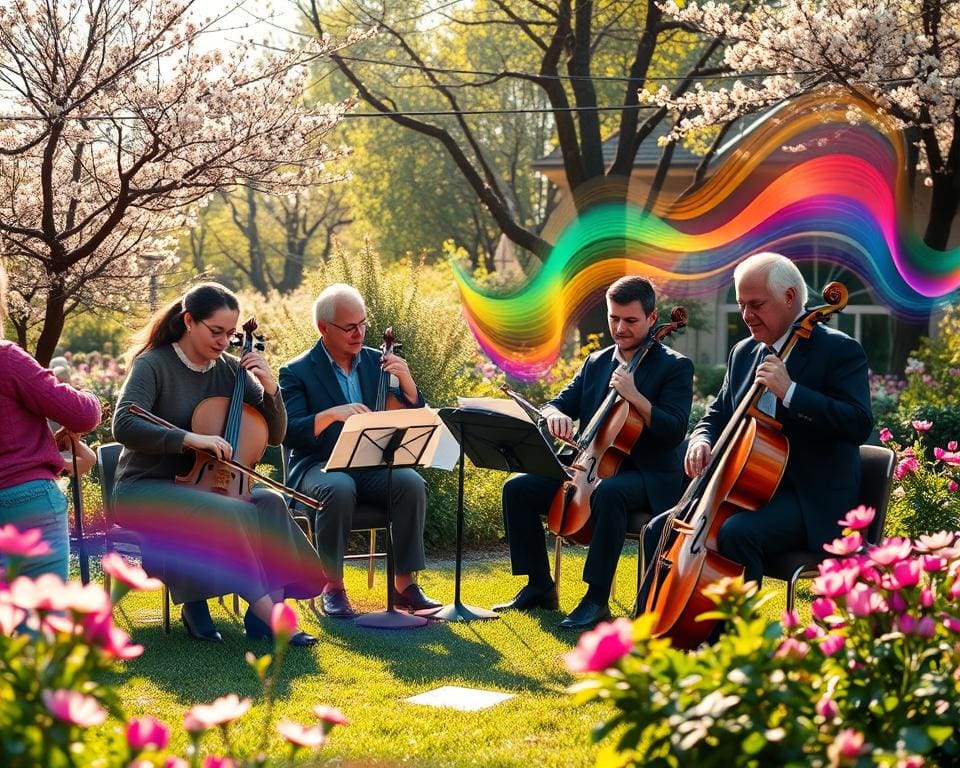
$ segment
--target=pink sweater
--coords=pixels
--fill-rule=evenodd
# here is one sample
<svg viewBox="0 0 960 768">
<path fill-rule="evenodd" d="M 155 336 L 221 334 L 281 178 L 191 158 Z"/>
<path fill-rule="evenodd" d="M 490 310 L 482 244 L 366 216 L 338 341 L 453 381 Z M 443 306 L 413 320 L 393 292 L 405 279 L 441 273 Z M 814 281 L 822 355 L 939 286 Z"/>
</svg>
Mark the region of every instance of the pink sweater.
<svg viewBox="0 0 960 768">
<path fill-rule="evenodd" d="M 97 426 L 101 417 L 101 408 L 98 398 L 92 393 L 79 391 L 68 385 L 60 383 L 52 373 L 38 364 L 29 354 L 16 344 L 0 339 L 0 490 L 33 480 L 54 478 L 63 470 L 63 463 L 47 422 L 49 418 L 78 433 L 88 432 Z"/>
</svg>

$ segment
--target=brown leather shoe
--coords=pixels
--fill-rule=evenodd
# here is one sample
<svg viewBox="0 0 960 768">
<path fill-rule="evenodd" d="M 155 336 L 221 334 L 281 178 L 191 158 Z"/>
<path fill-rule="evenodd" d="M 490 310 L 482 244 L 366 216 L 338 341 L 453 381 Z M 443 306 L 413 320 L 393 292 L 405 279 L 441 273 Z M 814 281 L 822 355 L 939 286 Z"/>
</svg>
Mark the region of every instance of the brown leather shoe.
<svg viewBox="0 0 960 768">
<path fill-rule="evenodd" d="M 431 609 L 439 609 L 443 604 L 426 596 L 418 584 L 412 583 L 401 592 L 394 591 L 393 596 L 393 604 L 395 608 L 412 612 L 421 611 Z"/>
<path fill-rule="evenodd" d="M 353 618 L 358 615 L 349 601 L 345 589 L 333 589 L 321 593 L 321 610 L 326 616 L 334 618 Z"/>
</svg>

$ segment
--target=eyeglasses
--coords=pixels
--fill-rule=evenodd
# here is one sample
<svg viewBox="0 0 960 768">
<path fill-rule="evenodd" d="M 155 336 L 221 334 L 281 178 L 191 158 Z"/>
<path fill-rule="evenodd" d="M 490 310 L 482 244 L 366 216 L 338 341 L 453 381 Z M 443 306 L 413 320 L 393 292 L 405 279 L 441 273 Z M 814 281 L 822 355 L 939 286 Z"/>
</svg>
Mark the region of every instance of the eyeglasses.
<svg viewBox="0 0 960 768">
<path fill-rule="evenodd" d="M 216 339 L 220 337 L 229 338 L 236 334 L 236 329 L 230 330 L 216 330 L 204 321 L 199 319 L 198 322 L 205 326 L 208 330 L 213 338 Z"/>
<path fill-rule="evenodd" d="M 327 323 L 339 329 L 348 335 L 353 335 L 357 333 L 363 333 L 367 325 L 367 321 L 366 318 L 358 323 L 353 323 L 346 326 L 342 326 L 331 321 L 327 321 Z"/>
</svg>

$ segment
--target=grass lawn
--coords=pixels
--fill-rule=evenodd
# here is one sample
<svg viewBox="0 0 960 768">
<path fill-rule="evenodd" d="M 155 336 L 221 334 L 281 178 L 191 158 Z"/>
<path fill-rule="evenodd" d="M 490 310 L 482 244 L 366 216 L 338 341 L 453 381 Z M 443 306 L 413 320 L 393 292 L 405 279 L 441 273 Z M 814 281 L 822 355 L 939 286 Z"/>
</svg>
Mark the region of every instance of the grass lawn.
<svg viewBox="0 0 960 768">
<path fill-rule="evenodd" d="M 322 703 L 339 707 L 351 721 L 351 726 L 335 730 L 328 745 L 319 754 L 335 766 L 592 766 L 601 747 L 592 743 L 591 728 L 605 716 L 603 704 L 573 708 L 564 690 L 573 682 L 561 657 L 574 646 L 578 635 L 557 628 L 561 614 L 545 611 L 506 614 L 498 620 L 451 624 L 433 623 L 422 629 L 395 631 L 362 629 L 347 621 L 325 618 L 303 601 L 296 605 L 302 627 L 320 637 L 317 647 L 289 650 L 278 687 L 274 722 L 282 718 L 313 725 L 312 706 Z M 211 601 L 214 617 L 226 641 L 221 645 L 202 644 L 187 638 L 176 610 L 171 636 L 165 636 L 160 625 L 160 593 L 130 594 L 115 610 L 116 622 L 147 648 L 143 656 L 125 665 L 116 680 L 128 716 L 151 714 L 171 725 L 174 747 L 185 748 L 187 741 L 181 727 L 183 713 L 189 706 L 232 692 L 253 698 L 254 706 L 232 729 L 241 754 L 251 754 L 266 735 L 271 756 L 288 754 L 272 725 L 265 730 L 263 701 L 259 683 L 243 658 L 247 650 L 265 654 L 270 646 L 246 640 L 239 617 Z M 510 597 L 524 582 L 510 575 L 506 549 L 465 563 L 462 596 L 465 603 L 486 607 Z M 477 713 L 410 704 L 403 699 L 443 685 L 457 685 L 513 693 L 516 697 Z M 347 566 L 347 588 L 356 607 L 364 611 L 381 610 L 385 601 L 384 575 L 379 569 L 373 590 L 367 590 L 365 569 Z M 567 612 L 578 602 L 584 588 L 580 580 L 585 550 L 569 546 L 565 551 L 560 607 Z M 615 615 L 626 615 L 635 590 L 636 544 L 628 543 L 618 571 L 618 599 L 611 606 Z M 432 561 L 419 580 L 429 596 L 451 601 L 454 569 L 451 561 Z M 773 582 L 780 595 L 766 609 L 777 616 L 783 607 L 782 585 Z M 203 743 L 219 754 L 219 735 L 210 732 Z"/>
</svg>

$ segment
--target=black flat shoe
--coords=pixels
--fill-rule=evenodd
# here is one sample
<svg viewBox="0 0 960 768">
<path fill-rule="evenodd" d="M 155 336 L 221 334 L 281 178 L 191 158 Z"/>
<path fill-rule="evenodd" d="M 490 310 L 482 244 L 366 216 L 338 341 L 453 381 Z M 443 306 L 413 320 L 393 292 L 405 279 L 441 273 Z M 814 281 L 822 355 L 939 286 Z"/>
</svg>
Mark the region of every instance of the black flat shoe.
<svg viewBox="0 0 960 768">
<path fill-rule="evenodd" d="M 428 597 L 417 584 L 411 583 L 401 592 L 393 591 L 393 604 L 395 608 L 412 612 L 441 608 L 443 604 Z"/>
<path fill-rule="evenodd" d="M 269 626 L 253 613 L 248 608 L 244 616 L 244 625 L 247 637 L 252 640 L 266 640 L 272 643 L 274 639 L 272 631 Z M 305 647 L 314 645 L 318 642 L 318 638 L 301 631 L 296 633 L 290 638 L 289 645 L 299 647 Z"/>
<path fill-rule="evenodd" d="M 334 618 L 352 618 L 358 615 L 351 604 L 344 589 L 331 589 L 320 594 L 321 604 L 321 610 L 326 616 Z"/>
<path fill-rule="evenodd" d="M 206 616 L 197 616 L 196 613 L 203 613 L 202 609 L 190 607 L 198 604 L 184 604 L 181 609 L 181 619 L 190 637 L 194 639 L 207 642 L 222 643 L 222 637 L 213 624 L 208 611 Z"/>
<path fill-rule="evenodd" d="M 562 620 L 559 626 L 565 629 L 584 630 L 593 628 L 596 624 L 612 618 L 608 604 L 601 605 L 590 602 L 584 597 L 569 615 Z"/>
<path fill-rule="evenodd" d="M 558 595 L 555 584 L 545 589 L 529 584 L 524 587 L 509 601 L 492 607 L 492 611 L 499 612 L 512 610 L 525 611 L 540 608 L 551 610 L 558 610 L 559 606 Z"/>
</svg>

